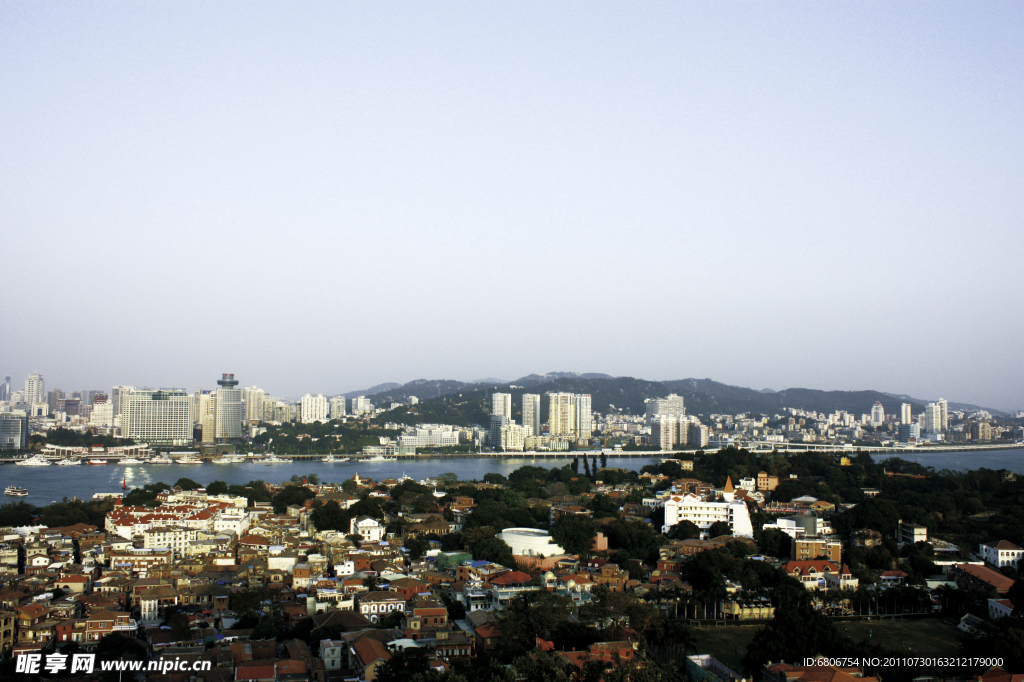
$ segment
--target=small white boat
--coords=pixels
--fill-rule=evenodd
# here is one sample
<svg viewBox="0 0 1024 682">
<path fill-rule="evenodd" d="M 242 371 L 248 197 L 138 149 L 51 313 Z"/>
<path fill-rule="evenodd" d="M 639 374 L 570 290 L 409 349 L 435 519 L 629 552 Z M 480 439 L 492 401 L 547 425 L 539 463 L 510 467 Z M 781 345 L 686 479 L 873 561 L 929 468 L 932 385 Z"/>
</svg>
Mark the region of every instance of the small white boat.
<svg viewBox="0 0 1024 682">
<path fill-rule="evenodd" d="M 346 457 L 337 457 L 330 453 L 328 456 L 322 459 L 322 462 L 327 463 L 341 463 L 351 461 Z"/>
<path fill-rule="evenodd" d="M 147 463 L 154 464 L 171 464 L 175 462 L 168 457 L 152 457 Z"/>
<path fill-rule="evenodd" d="M 394 462 L 399 459 L 396 457 L 388 457 L 381 455 L 376 455 L 363 461 L 370 462 Z"/>
<path fill-rule="evenodd" d="M 4 492 L 5 495 L 14 496 L 26 496 L 30 493 L 25 489 L 13 485 L 6 488 Z"/>
<path fill-rule="evenodd" d="M 77 466 L 82 464 L 81 460 L 71 459 L 62 459 L 58 461 L 57 460 L 56 465 L 61 466 L 73 466 L 71 465 Z"/>
<path fill-rule="evenodd" d="M 135 465 L 144 464 L 145 462 L 136 458 L 132 457 L 128 457 L 120 460 L 117 464 L 126 465 Z"/>
<path fill-rule="evenodd" d="M 240 455 L 226 455 L 219 458 L 212 460 L 212 463 L 217 464 L 230 464 L 245 463 L 245 458 Z"/>
<path fill-rule="evenodd" d="M 36 455 L 28 459 L 20 460 L 16 462 L 17 465 L 22 466 L 50 466 L 51 462 L 40 456 Z"/>
<path fill-rule="evenodd" d="M 176 463 L 181 464 L 202 464 L 202 459 L 195 455 L 186 455 L 177 460 Z"/>
<path fill-rule="evenodd" d="M 107 465 L 109 460 L 102 459 L 89 459 L 86 464 L 93 465 Z"/>
<path fill-rule="evenodd" d="M 286 463 L 289 464 L 294 461 L 291 459 L 278 457 L 272 454 L 262 460 L 266 464 L 282 464 Z"/>
</svg>

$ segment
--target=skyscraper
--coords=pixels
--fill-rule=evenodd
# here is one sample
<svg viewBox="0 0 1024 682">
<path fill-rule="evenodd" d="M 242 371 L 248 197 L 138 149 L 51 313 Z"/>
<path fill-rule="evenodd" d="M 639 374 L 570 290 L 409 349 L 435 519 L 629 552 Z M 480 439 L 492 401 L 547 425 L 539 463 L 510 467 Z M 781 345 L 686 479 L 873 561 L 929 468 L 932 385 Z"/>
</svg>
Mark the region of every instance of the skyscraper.
<svg viewBox="0 0 1024 682">
<path fill-rule="evenodd" d="M 523 394 L 522 399 L 522 425 L 527 434 L 536 436 L 540 435 L 541 427 L 541 396 L 537 394 Z"/>
<path fill-rule="evenodd" d="M 940 405 L 936 403 L 929 403 L 925 409 L 925 431 L 930 434 L 938 434 L 942 432 L 942 410 Z"/>
<path fill-rule="evenodd" d="M 25 381 L 25 402 L 30 405 L 38 403 L 46 403 L 47 401 L 43 377 L 38 372 L 32 372 Z"/>
<path fill-rule="evenodd" d="M 494 393 L 492 397 L 492 406 L 491 415 L 502 415 L 511 418 L 512 414 L 512 395 L 507 393 Z"/>
<path fill-rule="evenodd" d="M 234 379 L 234 374 L 225 373 L 217 382 L 220 387 L 216 392 L 216 440 L 233 440 L 242 438 L 241 426 L 243 415 L 241 390 L 237 388 L 239 382 Z"/>
<path fill-rule="evenodd" d="M 578 439 L 589 439 L 593 432 L 593 422 L 592 399 L 590 394 L 579 394 L 575 396 L 575 418 L 574 431 Z"/>
<path fill-rule="evenodd" d="M 549 398 L 549 432 L 551 436 L 560 436 L 575 435 L 576 421 L 575 411 L 576 405 L 574 393 L 550 393 Z"/>
<path fill-rule="evenodd" d="M 942 432 L 948 431 L 948 425 L 949 421 L 948 416 L 948 404 L 947 399 L 941 398 L 935 403 L 939 406 L 940 412 L 940 425 Z"/>
<path fill-rule="evenodd" d="M 913 420 L 912 409 L 912 405 L 908 403 L 903 403 L 901 406 L 901 425 L 907 425 L 911 424 Z"/>
<path fill-rule="evenodd" d="M 0 402 L 5 402 L 11 399 L 11 376 L 5 376 L 5 380 L 3 384 L 0 384 Z"/>
<path fill-rule="evenodd" d="M 28 448 L 29 440 L 28 419 L 23 412 L 15 413 L 6 412 L 0 414 L 0 449 L 7 450 L 21 450 Z"/>
<path fill-rule="evenodd" d="M 134 390 L 134 388 L 130 386 L 116 386 L 112 388 L 111 395 L 111 402 L 113 406 L 113 412 L 115 416 L 120 415 L 121 396 Z"/>
</svg>

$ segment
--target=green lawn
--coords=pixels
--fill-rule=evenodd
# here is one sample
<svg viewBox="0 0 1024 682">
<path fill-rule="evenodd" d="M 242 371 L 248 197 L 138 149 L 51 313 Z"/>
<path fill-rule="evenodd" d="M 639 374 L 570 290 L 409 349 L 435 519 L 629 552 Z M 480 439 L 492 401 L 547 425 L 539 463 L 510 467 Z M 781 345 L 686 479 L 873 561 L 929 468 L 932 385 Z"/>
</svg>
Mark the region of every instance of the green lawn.
<svg viewBox="0 0 1024 682">
<path fill-rule="evenodd" d="M 904 655 L 917 655 L 956 656 L 959 649 L 956 627 L 945 623 L 938 619 L 890 621 L 862 621 L 837 623 L 838 630 L 856 643 L 868 639 L 873 643 L 878 642 L 887 649 L 897 651 Z"/>
<path fill-rule="evenodd" d="M 867 639 L 873 642 L 880 639 L 880 644 L 888 649 L 899 652 L 903 655 L 929 655 L 955 656 L 959 650 L 956 628 L 937 619 L 898 621 L 867 621 L 835 622 L 840 634 L 850 638 L 855 644 Z M 694 627 L 697 654 L 710 654 L 735 671 L 742 673 L 741 660 L 749 643 L 761 628 L 757 627 Z"/>
<path fill-rule="evenodd" d="M 757 633 L 761 630 L 761 626 L 731 626 L 729 627 L 695 627 L 696 647 L 696 654 L 710 654 L 737 673 L 742 673 L 741 660 L 745 653 L 748 645 Z"/>
</svg>

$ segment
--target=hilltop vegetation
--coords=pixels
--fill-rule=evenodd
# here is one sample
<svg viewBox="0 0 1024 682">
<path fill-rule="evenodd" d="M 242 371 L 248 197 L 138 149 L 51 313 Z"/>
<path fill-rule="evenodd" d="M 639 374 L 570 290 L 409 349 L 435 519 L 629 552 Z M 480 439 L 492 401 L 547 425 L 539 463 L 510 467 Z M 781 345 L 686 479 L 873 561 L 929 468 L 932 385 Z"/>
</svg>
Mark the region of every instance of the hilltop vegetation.
<svg viewBox="0 0 1024 682">
<path fill-rule="evenodd" d="M 770 416 L 787 407 L 831 413 L 840 409 L 857 415 L 869 412 L 876 401 L 881 402 L 888 414 L 897 413 L 903 400 L 877 391 L 824 391 L 797 388 L 769 393 L 724 384 L 707 379 L 692 379 L 658 382 L 627 377 L 605 378 L 584 375 L 562 377 L 532 385 L 516 383 L 497 385 L 471 384 L 454 381 L 433 381 L 419 380 L 369 397 L 377 405 L 384 405 L 416 396 L 421 401 L 411 409 L 401 409 L 388 414 L 387 420 L 403 423 L 446 423 L 465 426 L 486 424 L 491 393 L 500 392 L 513 394 L 513 418 L 520 422 L 522 393 L 565 392 L 591 394 L 593 410 L 603 413 L 616 410 L 635 415 L 645 413 L 645 400 L 674 393 L 684 396 L 688 414 L 702 415 L 747 413 Z M 541 417 L 545 422 L 548 417 L 548 402 L 542 400 Z M 925 409 L 922 404 L 912 402 L 915 413 Z"/>
</svg>

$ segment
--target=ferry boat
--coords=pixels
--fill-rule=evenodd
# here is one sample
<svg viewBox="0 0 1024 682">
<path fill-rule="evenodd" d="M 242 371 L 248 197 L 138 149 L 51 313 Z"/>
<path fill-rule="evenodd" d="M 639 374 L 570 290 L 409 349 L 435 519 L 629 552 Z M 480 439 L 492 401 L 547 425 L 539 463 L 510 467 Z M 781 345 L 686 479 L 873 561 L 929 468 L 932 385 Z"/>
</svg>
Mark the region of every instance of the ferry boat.
<svg viewBox="0 0 1024 682">
<path fill-rule="evenodd" d="M 282 458 L 272 454 L 267 457 L 263 459 L 263 463 L 268 464 L 281 464 L 285 463 L 289 464 L 293 462 L 293 460 L 288 458 Z"/>
<path fill-rule="evenodd" d="M 348 457 L 337 457 L 330 453 L 328 456 L 322 459 L 322 462 L 327 463 L 341 463 L 350 461 Z"/>
<path fill-rule="evenodd" d="M 50 466 L 51 462 L 38 455 L 31 457 L 32 458 L 17 461 L 16 464 L 22 466 Z"/>
<path fill-rule="evenodd" d="M 376 455 L 363 461 L 370 462 L 394 462 L 398 461 L 398 457 L 388 457 L 381 455 Z"/>
<path fill-rule="evenodd" d="M 169 457 L 163 456 L 158 456 L 150 459 L 147 463 L 154 464 L 170 464 L 175 463 Z"/>
<path fill-rule="evenodd" d="M 69 459 L 62 459 L 56 462 L 56 465 L 61 466 L 69 466 L 74 465 L 76 466 L 81 464 L 81 460 L 72 459 L 68 458 Z"/>
<path fill-rule="evenodd" d="M 86 461 L 88 465 L 107 465 L 108 461 L 104 459 L 90 459 Z"/>
<path fill-rule="evenodd" d="M 28 496 L 29 493 L 26 489 L 11 485 L 5 489 L 4 494 L 10 496 Z"/>
<path fill-rule="evenodd" d="M 144 464 L 145 462 L 136 458 L 132 457 L 121 459 L 118 463 L 122 465 L 135 465 Z"/>
<path fill-rule="evenodd" d="M 178 459 L 176 463 L 181 464 L 202 464 L 202 459 L 195 455 L 187 455 Z"/>
</svg>

